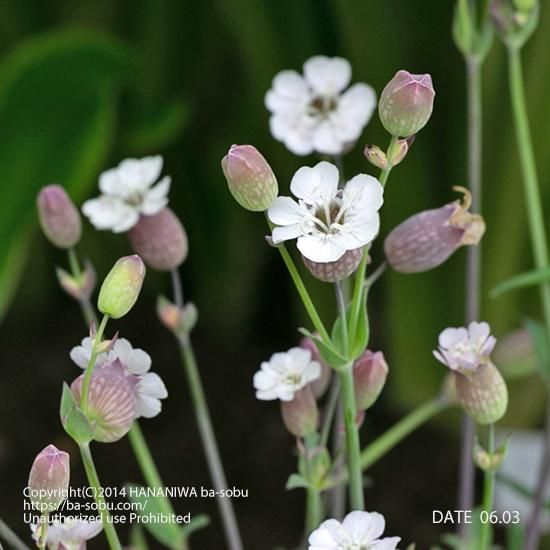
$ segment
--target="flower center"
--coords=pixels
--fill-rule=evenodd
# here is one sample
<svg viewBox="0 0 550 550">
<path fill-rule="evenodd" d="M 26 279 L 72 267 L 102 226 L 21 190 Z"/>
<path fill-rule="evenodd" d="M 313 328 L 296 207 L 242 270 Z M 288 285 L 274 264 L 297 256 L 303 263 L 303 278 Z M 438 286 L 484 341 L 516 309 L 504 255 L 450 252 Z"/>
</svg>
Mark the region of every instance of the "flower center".
<svg viewBox="0 0 550 550">
<path fill-rule="evenodd" d="M 295 386 L 299 385 L 301 381 L 302 377 L 300 373 L 298 372 L 288 372 L 284 378 L 284 383 L 288 385 Z"/>
<path fill-rule="evenodd" d="M 340 198 L 339 194 L 336 199 L 326 203 L 323 205 L 317 205 L 315 210 L 311 213 L 311 220 L 317 229 L 318 230 L 327 234 L 334 234 L 340 231 L 341 227 L 345 222 L 345 209 Z"/>
<path fill-rule="evenodd" d="M 135 191 L 125 197 L 125 202 L 132 206 L 137 207 L 139 207 L 143 202 L 143 194 L 140 192 Z"/>
<path fill-rule="evenodd" d="M 309 105 L 309 110 L 312 115 L 316 117 L 323 118 L 327 118 L 330 113 L 335 110 L 337 106 L 337 101 L 335 97 L 318 96 L 313 98 Z"/>
</svg>

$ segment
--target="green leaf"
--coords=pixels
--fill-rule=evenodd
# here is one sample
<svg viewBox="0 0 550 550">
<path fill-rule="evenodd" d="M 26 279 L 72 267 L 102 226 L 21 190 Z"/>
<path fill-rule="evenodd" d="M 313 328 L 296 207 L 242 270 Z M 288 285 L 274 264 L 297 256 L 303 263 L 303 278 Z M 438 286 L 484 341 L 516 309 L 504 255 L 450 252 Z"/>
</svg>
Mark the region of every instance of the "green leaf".
<svg viewBox="0 0 550 550">
<path fill-rule="evenodd" d="M 503 294 L 512 290 L 534 286 L 547 281 L 550 281 L 550 267 L 533 270 L 516 275 L 500 283 L 490 291 L 490 297 L 495 298 Z"/>
<path fill-rule="evenodd" d="M 318 351 L 325 362 L 334 368 L 338 368 L 343 366 L 349 363 L 349 360 L 342 356 L 335 348 L 325 345 L 323 341 L 317 336 L 304 328 L 300 328 L 299 331 L 302 334 L 314 340 L 317 346 Z"/>
<path fill-rule="evenodd" d="M 89 443 L 93 438 L 93 430 L 88 420 L 75 401 L 73 394 L 68 385 L 64 382 L 60 407 L 60 415 L 62 424 L 65 430 L 77 443 L 82 444 Z"/>
<path fill-rule="evenodd" d="M 79 32 L 59 32 L 31 38 L 16 48 L 0 65 L 0 163 L 2 167 L 4 184 L 0 188 L 0 201 L 3 207 L 0 221 L 0 316 L 4 312 L 10 301 L 23 268 L 28 239 L 27 235 L 36 219 L 35 210 L 35 196 L 42 186 L 54 182 L 62 184 L 76 202 L 81 200 L 105 163 L 115 132 L 115 101 L 118 85 L 127 72 L 128 58 L 126 50 L 117 42 L 99 34 Z"/>
<path fill-rule="evenodd" d="M 507 544 L 506 546 L 507 550 L 523 550 L 524 546 L 524 531 L 522 525 L 509 525 L 506 530 L 506 540 Z"/>
<path fill-rule="evenodd" d="M 190 118 L 190 109 L 188 104 L 179 99 L 150 107 L 130 119 L 134 122 L 128 130 L 124 139 L 127 148 L 137 155 L 149 154 L 152 150 L 169 145 L 174 139 L 180 135 Z"/>
<path fill-rule="evenodd" d="M 286 490 L 290 490 L 298 488 L 308 488 L 309 484 L 307 480 L 301 475 L 296 473 L 292 473 L 289 477 L 286 483 L 285 488 Z"/>
<path fill-rule="evenodd" d="M 475 30 L 472 19 L 472 15 L 470 9 L 468 0 L 458 0 L 455 9 L 452 25 L 452 32 L 453 38 L 457 47 L 464 55 L 468 55 L 471 51 L 473 43 L 473 39 Z"/>
<path fill-rule="evenodd" d="M 519 495 L 524 497 L 529 500 L 533 499 L 534 495 L 532 490 L 520 482 L 503 473 L 498 473 L 497 478 L 498 482 L 502 484 L 511 489 Z M 548 500 L 543 505 L 546 510 L 550 510 L 550 500 Z"/>
<path fill-rule="evenodd" d="M 208 526 L 210 523 L 210 519 L 206 514 L 202 514 L 192 518 L 190 523 L 184 525 L 180 527 L 185 537 L 187 538 L 193 533 Z"/>
<path fill-rule="evenodd" d="M 181 542 L 185 539 L 186 535 L 183 529 L 179 524 L 172 522 L 145 522 L 144 525 L 151 535 L 159 542 L 169 548 L 176 548 L 181 546 Z M 138 503 L 139 505 L 135 511 L 142 516 L 146 516 L 149 514 L 157 514 L 166 513 L 163 497 L 159 497 L 140 494 L 140 485 L 129 484 L 126 486 L 129 500 L 133 503 Z"/>
<path fill-rule="evenodd" d="M 537 364 L 541 375 L 546 382 L 550 383 L 550 348 L 545 326 L 533 320 L 529 319 L 525 321 L 525 325 L 532 339 L 537 360 Z"/>
</svg>

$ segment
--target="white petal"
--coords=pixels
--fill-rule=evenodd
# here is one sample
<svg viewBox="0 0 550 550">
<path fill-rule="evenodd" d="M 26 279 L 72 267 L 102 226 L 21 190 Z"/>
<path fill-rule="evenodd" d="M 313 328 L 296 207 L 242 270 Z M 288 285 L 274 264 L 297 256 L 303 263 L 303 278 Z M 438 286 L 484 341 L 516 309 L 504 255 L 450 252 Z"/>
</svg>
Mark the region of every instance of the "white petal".
<svg viewBox="0 0 550 550">
<path fill-rule="evenodd" d="M 322 235 L 316 234 L 299 237 L 297 241 L 297 246 L 300 252 L 307 258 L 315 262 L 326 263 L 336 261 L 346 252 L 346 248 L 332 238 Z"/>
<path fill-rule="evenodd" d="M 70 357 L 74 363 L 78 366 L 82 368 L 86 368 L 90 358 L 92 345 L 90 337 L 85 337 L 82 341 L 80 346 L 76 346 L 71 349 L 70 353 Z"/>
<path fill-rule="evenodd" d="M 446 349 L 449 349 L 456 345 L 456 344 L 466 342 L 468 339 L 468 333 L 466 329 L 462 327 L 458 328 L 448 328 L 442 331 L 439 336 L 439 346 Z"/>
<path fill-rule="evenodd" d="M 137 159 L 126 159 L 121 162 L 118 167 L 118 174 L 121 181 L 126 185 L 127 189 L 131 189 L 137 191 L 144 191 L 154 183 L 160 175 L 163 164 L 162 156 L 158 155 Z"/>
<path fill-rule="evenodd" d="M 145 395 L 161 399 L 168 398 L 168 393 L 164 383 L 158 374 L 151 372 L 146 373 L 141 379 L 136 387 L 136 391 L 141 395 Z"/>
<path fill-rule="evenodd" d="M 305 213 L 298 203 L 289 197 L 277 197 L 268 210 L 268 216 L 271 222 L 278 225 L 292 225 L 303 221 Z"/>
<path fill-rule="evenodd" d="M 118 168 L 112 168 L 100 174 L 99 181 L 99 187 L 102 193 L 109 195 L 117 196 L 121 198 L 126 197 L 128 191 L 120 179 L 118 171 Z"/>
<path fill-rule="evenodd" d="M 115 228 L 123 227 L 127 226 L 128 229 L 137 223 L 137 215 L 134 210 L 134 208 L 115 197 L 103 195 L 98 198 L 89 200 L 84 203 L 82 207 L 83 213 L 89 218 L 91 223 L 99 230 L 108 229 L 118 232 Z"/>
<path fill-rule="evenodd" d="M 113 225 L 112 230 L 115 233 L 122 233 L 127 231 L 133 227 L 138 223 L 139 219 L 139 214 L 134 208 L 129 208 L 126 214 L 117 224 Z"/>
<path fill-rule="evenodd" d="M 339 98 L 336 110 L 337 117 L 340 122 L 340 138 L 348 140 L 355 140 L 360 134 L 365 126 L 369 121 L 376 106 L 376 95 L 373 89 L 369 86 L 363 83 L 359 83 L 352 86 L 345 92 Z"/>
<path fill-rule="evenodd" d="M 144 215 L 149 216 L 157 213 L 168 204 L 168 198 L 167 196 L 169 192 L 171 183 L 171 178 L 166 175 L 161 181 L 148 191 L 145 193 L 141 207 L 141 213 Z"/>
<path fill-rule="evenodd" d="M 370 546 L 370 550 L 397 550 L 397 545 L 401 541 L 401 537 L 388 537 L 390 538 L 385 538 L 375 542 Z"/>
<path fill-rule="evenodd" d="M 309 94 L 307 85 L 303 77 L 295 71 L 289 70 L 285 70 L 278 73 L 274 78 L 272 84 L 273 89 L 278 95 L 289 98 L 297 99 L 301 99 L 308 96 Z"/>
<path fill-rule="evenodd" d="M 379 233 L 380 219 L 377 213 L 374 215 L 366 215 L 363 219 L 359 217 L 354 218 L 346 222 L 341 232 L 333 234 L 331 238 L 336 245 L 346 250 L 351 250 L 365 246 L 374 240 Z"/>
<path fill-rule="evenodd" d="M 316 93 L 323 96 L 334 96 L 338 94 L 347 87 L 351 79 L 351 66 L 347 60 L 338 57 L 330 58 L 323 56 L 315 56 L 308 60 L 304 65 L 304 74 L 307 81 Z"/>
<path fill-rule="evenodd" d="M 344 150 L 344 143 L 340 140 L 339 140 L 333 124 L 328 120 L 324 120 L 316 129 L 313 135 L 313 145 L 316 151 L 323 154 L 332 155 L 340 155 Z"/>
<path fill-rule="evenodd" d="M 162 404 L 160 400 L 156 398 L 146 395 L 142 395 L 136 392 L 135 403 L 135 410 L 136 418 L 144 417 L 145 418 L 152 418 L 156 416 L 161 412 L 162 408 Z"/>
<path fill-rule="evenodd" d="M 303 200 L 308 204 L 313 205 L 321 205 L 328 204 L 335 196 L 338 190 L 339 174 L 337 167 L 329 162 L 323 161 L 312 167 L 301 167 L 294 175 L 291 181 L 290 189 L 295 196 Z"/>
<path fill-rule="evenodd" d="M 383 190 L 382 186 L 378 180 L 370 175 L 363 174 L 359 174 L 349 180 L 344 189 L 343 201 L 353 210 L 357 211 L 364 210 L 371 212 L 375 212 L 379 210 L 383 203 Z"/>
<path fill-rule="evenodd" d="M 375 512 L 371 513 L 359 511 L 352 511 L 344 518 L 343 525 L 350 535 L 353 541 L 359 544 L 367 545 L 367 544 L 375 541 L 379 536 L 383 534 L 385 526 L 385 522 L 384 517 L 380 514 Z"/>
<path fill-rule="evenodd" d="M 296 238 L 300 236 L 304 233 L 300 225 L 298 223 L 293 225 L 275 227 L 272 232 L 272 237 L 273 243 L 278 244 L 282 242 Z"/>
</svg>

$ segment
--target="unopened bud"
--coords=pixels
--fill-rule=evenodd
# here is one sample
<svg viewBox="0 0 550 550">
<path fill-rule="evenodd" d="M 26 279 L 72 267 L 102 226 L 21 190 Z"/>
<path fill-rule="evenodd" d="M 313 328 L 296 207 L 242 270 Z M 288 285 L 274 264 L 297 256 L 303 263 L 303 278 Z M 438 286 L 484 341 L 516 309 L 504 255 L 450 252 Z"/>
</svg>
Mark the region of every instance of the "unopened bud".
<svg viewBox="0 0 550 550">
<path fill-rule="evenodd" d="M 318 424 L 319 414 L 316 402 L 309 385 L 294 393 L 294 398 L 290 401 L 281 401 L 281 413 L 284 424 L 290 433 L 297 437 L 304 437 L 316 431 Z"/>
<path fill-rule="evenodd" d="M 389 164 L 393 167 L 399 165 L 406 156 L 411 146 L 415 139 L 414 135 L 407 138 L 402 138 L 397 140 L 390 148 L 388 152 L 388 160 Z"/>
<path fill-rule="evenodd" d="M 59 450 L 54 445 L 50 444 L 37 455 L 32 465 L 28 481 L 29 494 L 31 502 L 34 508 L 42 513 L 47 513 L 54 512 L 66 498 L 69 485 L 70 475 L 70 458 L 68 453 Z"/>
<path fill-rule="evenodd" d="M 53 184 L 42 188 L 37 197 L 37 207 L 39 216 L 40 224 L 45 235 L 51 243 L 60 248 L 66 249 L 75 246 L 81 238 L 81 220 L 79 212 L 64 189 L 59 185 Z"/>
<path fill-rule="evenodd" d="M 414 75 L 404 70 L 400 70 L 386 86 L 381 95 L 379 103 L 379 115 L 384 128 L 394 137 L 408 137 L 416 133 L 426 125 L 432 113 L 435 93 L 430 74 Z"/>
<path fill-rule="evenodd" d="M 461 245 L 477 245 L 485 231 L 485 223 L 481 216 L 468 211 L 471 204 L 471 195 L 465 188 L 454 187 L 465 195 L 463 202 L 455 201 L 440 208 L 424 211 L 412 216 L 393 229 L 385 239 L 384 248 L 387 260 L 394 270 L 405 273 L 423 272 L 435 268 L 447 260 Z"/>
<path fill-rule="evenodd" d="M 101 287 L 98 300 L 98 307 L 99 311 L 108 316 L 116 319 L 122 317 L 128 313 L 134 305 L 139 295 L 145 275 L 145 266 L 140 257 L 136 255 L 122 257 L 117 261 L 106 277 Z"/>
<path fill-rule="evenodd" d="M 149 267 L 161 271 L 169 271 L 176 268 L 186 259 L 188 252 L 188 241 L 186 233 L 179 219 L 170 208 L 166 207 L 155 214 L 150 216 L 141 216 L 138 222 L 128 233 L 129 240 L 133 249 Z"/>
<path fill-rule="evenodd" d="M 303 256 L 302 257 L 304 264 L 313 276 L 319 280 L 326 282 L 333 283 L 345 279 L 355 272 L 360 263 L 362 256 L 362 248 L 346 251 L 338 260 L 331 262 L 315 262 Z"/>
<path fill-rule="evenodd" d="M 237 202 L 247 210 L 256 211 L 264 211 L 269 208 L 277 196 L 278 192 L 278 184 L 275 176 L 269 164 L 257 149 L 250 145 L 232 145 L 228 153 L 221 161 L 222 169 L 225 176 L 231 193 Z"/>
<path fill-rule="evenodd" d="M 508 394 L 506 385 L 500 373 L 493 363 L 488 363 L 467 374 L 455 373 L 455 381 L 458 401 L 464 409 L 467 414 L 480 424 L 490 424 L 499 420 L 506 412 L 508 401 Z"/>
<path fill-rule="evenodd" d="M 356 405 L 358 411 L 363 411 L 368 409 L 374 404 L 381 392 L 385 384 L 388 372 L 388 366 L 382 352 L 374 352 L 367 350 L 358 358 L 353 367 L 353 371 Z"/>
<path fill-rule="evenodd" d="M 84 265 L 84 269 L 79 276 L 74 276 L 60 268 L 56 268 L 56 273 L 59 284 L 64 291 L 76 300 L 80 301 L 89 299 L 94 291 L 96 283 L 96 274 L 92 264 L 87 260 Z"/>
<path fill-rule="evenodd" d="M 364 150 L 364 155 L 369 162 L 376 167 L 382 170 L 385 170 L 389 168 L 389 163 L 385 153 L 381 148 L 376 145 L 371 146 L 367 145 Z"/>
<path fill-rule="evenodd" d="M 134 376 L 127 376 L 125 368 L 117 358 L 116 360 L 104 366 L 97 367 L 92 374 L 89 387 L 86 416 L 93 429 L 93 439 L 99 442 L 113 442 L 118 440 L 128 433 L 136 416 L 135 405 L 135 389 L 139 379 Z M 70 386 L 76 402 L 80 402 L 84 375 L 80 375 Z"/>
<path fill-rule="evenodd" d="M 301 348 L 309 350 L 311 354 L 311 360 L 319 363 L 321 367 L 321 372 L 319 377 L 312 381 L 309 385 L 311 388 L 314 396 L 317 400 L 324 394 L 328 387 L 332 376 L 332 368 L 323 360 L 313 339 L 308 337 L 301 338 L 300 345 Z"/>
<path fill-rule="evenodd" d="M 198 311 L 196 307 L 193 303 L 189 302 L 181 308 L 176 305 L 163 296 L 159 296 L 157 300 L 157 315 L 164 326 L 169 330 L 177 335 L 182 336 L 189 334 L 196 324 L 198 319 Z"/>
</svg>

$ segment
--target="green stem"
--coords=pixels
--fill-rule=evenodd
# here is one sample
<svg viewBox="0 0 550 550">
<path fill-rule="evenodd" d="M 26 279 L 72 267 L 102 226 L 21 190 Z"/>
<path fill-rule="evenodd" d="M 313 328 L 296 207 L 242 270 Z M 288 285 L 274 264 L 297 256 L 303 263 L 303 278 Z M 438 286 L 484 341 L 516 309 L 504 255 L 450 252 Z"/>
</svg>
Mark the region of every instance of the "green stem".
<svg viewBox="0 0 550 550">
<path fill-rule="evenodd" d="M 101 342 L 109 317 L 108 315 L 104 315 L 97 331 L 92 345 L 92 349 L 90 357 L 84 376 L 82 387 L 81 403 L 80 407 L 85 414 L 87 414 L 88 400 L 89 387 L 92 375 L 95 365 L 98 352 L 98 347 Z"/>
<path fill-rule="evenodd" d="M 480 550 L 490 550 L 492 544 L 491 535 L 492 531 L 491 527 L 491 523 L 488 519 L 492 511 L 495 480 L 495 472 L 492 468 L 485 471 L 484 483 L 483 510 L 486 514 L 485 521 L 481 523 L 480 542 Z M 494 424 L 490 424 L 488 428 L 488 439 L 487 452 L 492 458 L 495 448 L 494 437 Z"/>
<path fill-rule="evenodd" d="M 99 509 L 102 521 L 103 527 L 109 546 L 111 550 L 123 550 L 112 522 L 110 514 L 106 506 L 106 502 L 101 491 L 101 485 L 90 449 L 89 444 L 81 444 L 79 447 L 90 487 L 93 489 L 95 501 Z"/>
<path fill-rule="evenodd" d="M 481 214 L 482 187 L 482 80 L 481 61 L 477 56 L 466 57 L 468 124 L 468 173 L 469 187 L 472 197 L 472 210 Z M 458 509 L 469 510 L 473 508 L 475 469 L 472 454 L 475 438 L 475 422 L 463 412 L 458 489 Z M 468 247 L 466 266 L 466 304 L 465 313 L 466 323 L 478 320 L 480 312 L 481 268 L 481 244 Z M 467 522 L 460 522 L 458 528 L 459 532 L 463 540 L 467 539 L 470 527 Z"/>
<path fill-rule="evenodd" d="M 97 316 L 89 298 L 85 297 L 81 297 L 78 301 L 87 325 L 89 328 L 93 323 L 97 323 Z M 79 280 L 83 277 L 82 272 L 75 249 L 71 247 L 67 251 L 69 264 L 73 278 Z"/>
<path fill-rule="evenodd" d="M 198 426 L 214 488 L 218 494 L 222 491 L 226 492 L 228 487 L 219 452 L 208 408 L 193 349 L 189 338 L 180 339 L 181 356 L 186 376 L 190 388 L 193 405 L 197 419 Z M 242 544 L 231 498 L 216 498 L 221 516 L 227 541 L 231 550 L 242 550 Z"/>
<path fill-rule="evenodd" d="M 340 381 L 342 408 L 343 413 L 346 437 L 346 451 L 349 480 L 350 499 L 351 509 L 360 511 L 364 510 L 364 501 L 362 472 L 360 458 L 360 449 L 359 434 L 356 419 L 357 414 L 354 390 L 353 369 L 353 365 L 351 362 L 338 372 Z"/>
<path fill-rule="evenodd" d="M 306 437 L 304 441 L 305 445 L 305 449 L 306 469 L 310 485 L 306 488 L 306 509 L 305 532 L 305 539 L 307 540 L 309 534 L 315 530 L 319 525 L 322 519 L 322 505 L 320 492 L 318 488 L 311 485 L 311 463 L 312 453 L 315 452 L 316 445 L 314 437 Z"/>
<path fill-rule="evenodd" d="M 129 440 L 135 456 L 147 485 L 152 488 L 164 488 L 164 485 L 138 422 L 136 420 L 133 424 L 128 434 Z M 163 497 L 157 500 L 164 513 L 171 516 L 175 513 L 172 505 L 169 499 Z M 184 540 L 173 544 L 172 548 L 175 550 L 187 550 L 187 544 Z"/>
<path fill-rule="evenodd" d="M 538 179 L 527 113 L 522 69 L 520 47 L 510 44 L 508 48 L 508 61 L 510 92 L 518 149 L 523 176 L 523 181 L 530 234 L 535 266 L 539 269 L 546 268 L 549 264 L 548 246 Z M 527 526 L 526 534 L 526 549 L 533 549 L 537 547 L 539 535 L 539 520 L 544 498 L 544 489 L 550 476 L 550 461 L 541 468 L 537 482 L 537 491 L 533 500 L 531 516 Z M 548 341 L 550 341 L 550 282 L 545 281 L 539 284 L 542 305 Z M 547 436 L 545 443 L 545 448 L 550 449 L 550 441 Z M 550 417 L 545 421 L 550 424 Z M 546 433 L 550 433 L 547 428 Z"/>
<path fill-rule="evenodd" d="M 31 550 L 18 536 L 1 518 L 0 521 L 0 537 L 14 550 Z"/>
<path fill-rule="evenodd" d="M 328 439 L 330 434 L 330 430 L 337 406 L 340 392 L 338 380 L 334 379 L 332 383 L 327 403 L 324 412 L 323 422 L 321 432 L 319 445 L 322 447 L 326 447 L 328 443 Z"/>
<path fill-rule="evenodd" d="M 321 338 L 326 345 L 330 345 L 330 336 L 325 328 L 301 277 L 289 253 L 284 244 L 281 244 L 277 246 L 289 273 L 293 281 L 307 312 L 315 329 L 319 334 Z"/>
<path fill-rule="evenodd" d="M 442 411 L 449 407 L 449 402 L 445 399 L 441 397 L 437 397 L 421 405 L 409 413 L 383 434 L 367 446 L 361 453 L 361 465 L 362 469 L 366 470 L 391 450 L 404 439 L 417 429 Z"/>
</svg>

